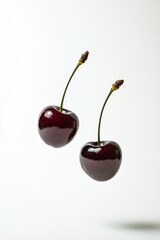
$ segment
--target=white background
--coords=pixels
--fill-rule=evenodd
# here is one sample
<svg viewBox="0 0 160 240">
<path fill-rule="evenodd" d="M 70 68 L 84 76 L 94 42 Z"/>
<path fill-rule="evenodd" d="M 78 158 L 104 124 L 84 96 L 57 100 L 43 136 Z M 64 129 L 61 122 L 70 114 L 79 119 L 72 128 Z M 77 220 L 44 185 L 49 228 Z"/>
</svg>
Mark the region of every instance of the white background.
<svg viewBox="0 0 160 240">
<path fill-rule="evenodd" d="M 160 239 L 160 124 L 160 98 L 159 94 L 160 84 L 160 0 L 93 0 L 82 1 L 64 0 L 0 0 L 0 132 L 0 240 L 52 240 L 80 239 L 105 240 Z M 123 162 L 117 175 L 108 182 L 97 182 L 88 177 L 81 168 L 79 162 L 79 152 L 82 145 L 90 140 L 97 141 L 97 127 L 100 110 L 113 82 L 118 79 L 126 79 L 121 89 L 115 92 L 109 101 L 104 113 L 102 123 L 102 140 L 113 140 L 119 143 L 123 152 Z M 74 111 L 79 118 L 80 122 L 79 132 L 70 144 L 60 149 L 55 149 L 44 144 L 38 134 L 37 127 L 38 115 L 43 108 L 48 105 L 59 105 L 65 85 L 81 54 L 88 49 L 90 53 L 87 62 L 81 66 L 75 75 L 66 96 L 64 107 Z"/>
</svg>

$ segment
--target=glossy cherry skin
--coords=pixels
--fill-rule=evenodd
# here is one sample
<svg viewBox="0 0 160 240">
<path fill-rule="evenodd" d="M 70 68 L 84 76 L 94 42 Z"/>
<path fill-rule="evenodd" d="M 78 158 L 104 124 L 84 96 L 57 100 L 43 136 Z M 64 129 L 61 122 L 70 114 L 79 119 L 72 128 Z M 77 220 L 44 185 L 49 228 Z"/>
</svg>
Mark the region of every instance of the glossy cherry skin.
<svg viewBox="0 0 160 240">
<path fill-rule="evenodd" d="M 40 114 L 38 122 L 38 128 L 40 136 L 45 143 L 53 147 L 58 148 L 64 146 L 70 142 L 72 140 L 76 133 L 79 127 L 79 121 L 77 116 L 72 112 L 66 109 L 63 109 L 61 113 L 58 106 L 49 106 L 45 108 L 44 108 Z"/>
<path fill-rule="evenodd" d="M 100 181 L 106 181 L 112 178 L 117 172 L 118 171 L 121 164 L 122 158 L 122 152 L 120 147 L 116 142 L 110 141 L 101 141 L 99 146 L 98 142 L 89 142 L 84 145 L 81 150 L 80 155 L 80 162 L 83 169 L 89 176 L 95 180 Z"/>
</svg>

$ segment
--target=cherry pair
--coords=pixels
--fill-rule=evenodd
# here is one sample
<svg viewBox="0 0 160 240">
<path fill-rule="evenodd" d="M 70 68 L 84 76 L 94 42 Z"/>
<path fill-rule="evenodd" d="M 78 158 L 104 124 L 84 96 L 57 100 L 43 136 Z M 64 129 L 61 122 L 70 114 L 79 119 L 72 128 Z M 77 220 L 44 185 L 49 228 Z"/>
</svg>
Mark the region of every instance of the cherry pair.
<svg viewBox="0 0 160 240">
<path fill-rule="evenodd" d="M 112 141 L 100 141 L 100 130 L 102 115 L 106 104 L 111 94 L 116 90 L 123 84 L 123 80 L 117 80 L 112 86 L 110 91 L 103 105 L 100 115 L 98 127 L 98 141 L 94 142 L 89 142 L 84 145 L 81 150 L 80 155 L 80 162 L 83 169 L 90 177 L 98 181 L 104 181 L 108 180 L 114 176 L 117 172 L 121 164 L 122 156 L 121 148 L 116 142 Z M 79 125 L 79 121 L 77 116 L 72 112 L 68 110 L 63 108 L 63 104 L 66 92 L 70 82 L 74 74 L 81 64 L 82 65 L 87 60 L 89 53 L 87 50 L 81 57 L 78 62 L 67 84 L 63 94 L 61 102 L 60 107 L 56 106 L 49 106 L 43 109 L 39 116 L 38 127 L 39 132 L 40 136 L 45 143 L 53 147 L 58 148 L 63 146 L 69 143 L 73 138 L 77 132 Z"/>
</svg>

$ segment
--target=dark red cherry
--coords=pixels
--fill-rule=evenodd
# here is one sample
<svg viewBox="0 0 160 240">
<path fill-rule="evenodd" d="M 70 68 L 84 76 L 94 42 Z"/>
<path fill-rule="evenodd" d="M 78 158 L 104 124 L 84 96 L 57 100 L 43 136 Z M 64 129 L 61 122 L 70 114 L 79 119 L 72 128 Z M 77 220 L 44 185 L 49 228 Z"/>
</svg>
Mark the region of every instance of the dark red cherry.
<svg viewBox="0 0 160 240">
<path fill-rule="evenodd" d="M 80 154 L 80 162 L 83 169 L 89 176 L 95 180 L 100 181 L 105 181 L 111 179 L 117 172 L 118 171 L 121 164 L 122 154 L 120 146 L 115 142 L 111 141 L 101 141 L 99 145 L 98 142 L 89 142 L 82 147 Z"/>
<path fill-rule="evenodd" d="M 79 121 L 77 116 L 72 112 L 66 109 L 63 109 L 61 113 L 58 106 L 49 106 L 45 108 L 44 108 L 41 113 L 39 118 L 38 127 L 39 133 L 43 141 L 47 144 L 56 148 L 61 147 L 67 144 L 72 140 L 76 133 L 78 129 L 79 125 Z"/>
<path fill-rule="evenodd" d="M 67 144 L 72 140 L 76 133 L 78 129 L 79 125 L 79 121 L 77 116 L 72 112 L 68 110 L 63 108 L 63 104 L 66 92 L 73 76 L 79 67 L 80 66 L 87 60 L 89 53 L 87 50 L 85 53 L 81 55 L 81 57 L 78 62 L 68 81 L 63 94 L 61 102 L 60 107 L 56 106 L 49 106 L 43 109 L 41 113 L 40 114 L 38 122 L 38 129 L 40 136 L 45 143 L 51 146 L 56 148 L 61 147 Z"/>
<path fill-rule="evenodd" d="M 116 142 L 112 141 L 101 141 L 100 138 L 100 131 L 102 115 L 106 104 L 109 98 L 114 91 L 118 89 L 123 84 L 124 80 L 117 80 L 112 86 L 110 91 L 105 101 L 101 110 L 99 119 L 98 128 L 98 141 L 94 142 L 89 142 L 85 144 L 82 148 L 80 152 L 80 162 L 83 170 L 92 178 L 98 181 L 106 181 L 114 177 L 117 172 L 118 171 L 121 164 L 122 158 L 122 152 L 120 147 Z"/>
</svg>

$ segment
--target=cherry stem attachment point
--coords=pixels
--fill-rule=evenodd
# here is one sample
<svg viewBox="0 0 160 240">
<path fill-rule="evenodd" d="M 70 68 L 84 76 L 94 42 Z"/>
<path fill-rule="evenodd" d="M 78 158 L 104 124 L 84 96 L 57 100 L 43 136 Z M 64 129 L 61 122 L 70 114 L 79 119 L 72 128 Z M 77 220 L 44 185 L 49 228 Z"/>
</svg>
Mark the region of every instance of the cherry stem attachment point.
<svg viewBox="0 0 160 240">
<path fill-rule="evenodd" d="M 112 87 L 103 105 L 101 110 L 99 119 L 98 128 L 98 144 L 99 146 L 101 141 L 100 140 L 100 134 L 101 122 L 104 109 L 107 102 L 112 93 L 116 90 L 120 88 L 119 87 L 123 84 L 124 80 L 117 80 L 113 85 L 112 83 Z"/>
<path fill-rule="evenodd" d="M 78 62 L 68 81 L 63 94 L 61 102 L 59 111 L 62 112 L 63 108 L 63 104 L 66 93 L 69 85 L 73 76 L 81 64 L 82 65 L 87 60 L 89 53 L 87 50 L 85 53 L 81 55 L 81 57 Z"/>
</svg>

